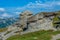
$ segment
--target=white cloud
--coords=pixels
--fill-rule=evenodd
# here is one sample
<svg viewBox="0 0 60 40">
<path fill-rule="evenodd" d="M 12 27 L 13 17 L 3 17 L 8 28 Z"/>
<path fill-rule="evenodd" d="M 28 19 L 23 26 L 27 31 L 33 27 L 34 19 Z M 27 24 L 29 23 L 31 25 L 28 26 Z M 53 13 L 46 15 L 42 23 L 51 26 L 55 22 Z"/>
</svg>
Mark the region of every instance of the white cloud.
<svg viewBox="0 0 60 40">
<path fill-rule="evenodd" d="M 58 5 L 60 5 L 60 2 L 55 3 Z"/>
<path fill-rule="evenodd" d="M 15 12 L 17 15 L 21 13 L 22 12 Z"/>
<path fill-rule="evenodd" d="M 48 0 L 50 1 L 46 0 L 45 0 L 44 4 L 41 0 L 38 0 L 34 2 L 30 2 L 26 5 L 22 7 L 17 8 L 17 10 L 23 10 L 21 11 L 28 10 L 36 11 L 34 10 L 39 11 L 49 11 L 47 10 L 52 11 L 56 8 L 57 5 L 60 6 L 60 1 L 58 0 Z"/>
<path fill-rule="evenodd" d="M 5 11 L 5 9 L 4 8 L 0 8 L 0 11 Z"/>
<path fill-rule="evenodd" d="M 26 5 L 22 7 L 16 9 L 18 9 L 23 10 L 27 8 L 50 8 L 54 5 L 53 2 L 49 3 L 43 3 L 40 1 L 35 1 L 35 3 L 31 2 Z"/>
<path fill-rule="evenodd" d="M 34 2 L 36 3 L 31 2 L 29 3 L 23 7 L 22 6 L 22 10 L 24 8 L 39 8 L 43 7 L 46 8 L 50 8 L 54 6 L 55 5 L 60 5 L 60 1 L 52 0 L 48 2 L 49 1 L 45 0 L 47 2 L 43 3 L 41 3 L 43 2 L 38 0 L 36 1 Z"/>
<path fill-rule="evenodd" d="M 10 15 L 6 13 L 5 13 L 0 16 L 5 17 L 11 17 L 13 15 Z"/>
</svg>

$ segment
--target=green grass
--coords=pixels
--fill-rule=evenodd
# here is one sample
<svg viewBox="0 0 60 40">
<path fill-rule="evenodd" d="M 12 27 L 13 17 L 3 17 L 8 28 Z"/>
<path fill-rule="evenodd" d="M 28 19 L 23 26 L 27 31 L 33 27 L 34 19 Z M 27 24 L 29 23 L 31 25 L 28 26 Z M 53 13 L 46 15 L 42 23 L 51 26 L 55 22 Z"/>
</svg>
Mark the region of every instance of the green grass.
<svg viewBox="0 0 60 40">
<path fill-rule="evenodd" d="M 43 31 L 39 31 L 35 32 L 22 35 L 16 35 L 9 38 L 6 40 L 50 40 L 52 37 L 52 35 L 55 35 L 60 33 L 60 31 L 55 31 L 55 32 L 51 30 L 47 31 L 41 30 Z"/>
<path fill-rule="evenodd" d="M 60 18 L 59 20 L 58 15 L 54 17 L 53 20 L 53 25 L 54 27 L 58 24 L 54 24 L 55 23 L 59 21 L 60 21 Z"/>
</svg>

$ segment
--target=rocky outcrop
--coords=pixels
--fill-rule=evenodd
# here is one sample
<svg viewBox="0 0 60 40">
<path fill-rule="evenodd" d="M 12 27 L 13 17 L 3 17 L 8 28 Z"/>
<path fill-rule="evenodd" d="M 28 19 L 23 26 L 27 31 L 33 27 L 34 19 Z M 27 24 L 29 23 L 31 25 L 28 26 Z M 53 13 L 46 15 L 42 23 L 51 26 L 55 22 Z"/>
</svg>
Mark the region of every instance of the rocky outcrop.
<svg viewBox="0 0 60 40">
<path fill-rule="evenodd" d="M 24 11 L 24 12 L 20 14 L 20 24 L 23 30 L 23 31 L 27 29 L 28 28 L 27 25 L 28 18 L 29 18 L 34 15 L 29 11 L 27 10 L 28 11 Z"/>
<path fill-rule="evenodd" d="M 51 30 L 49 29 L 55 30 L 52 24 L 52 21 L 54 20 L 52 20 L 56 14 L 57 13 L 51 12 L 42 12 L 34 15 L 29 11 L 28 10 L 23 12 L 20 14 L 20 21 L 19 19 L 18 23 L 14 24 L 15 26 L 13 27 L 16 27 L 17 29 L 17 27 L 22 29 L 23 31 L 27 29 L 32 29 L 35 30 L 33 29 L 46 30 Z M 13 25 L 12 24 L 12 26 L 13 26 Z M 11 26 L 11 28 L 12 28 L 12 27 Z"/>
<path fill-rule="evenodd" d="M 48 16 L 50 17 L 45 17 L 45 14 L 41 13 L 38 13 L 38 14 L 31 16 L 33 17 L 28 18 L 28 24 L 29 22 L 28 29 L 25 31 L 21 32 L 21 34 L 24 34 L 37 31 L 42 30 L 52 30 L 56 31 L 55 27 L 54 29 L 52 22 L 53 22 L 52 18 L 53 19 L 55 15 L 51 16 L 50 15 L 53 15 L 51 14 Z"/>
</svg>

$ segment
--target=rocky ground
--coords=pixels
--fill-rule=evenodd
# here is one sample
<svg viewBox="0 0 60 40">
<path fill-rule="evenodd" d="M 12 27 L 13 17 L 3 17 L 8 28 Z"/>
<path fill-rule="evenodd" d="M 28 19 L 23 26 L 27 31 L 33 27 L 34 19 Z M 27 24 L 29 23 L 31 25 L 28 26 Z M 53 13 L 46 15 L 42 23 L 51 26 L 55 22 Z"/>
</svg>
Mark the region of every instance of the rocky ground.
<svg viewBox="0 0 60 40">
<path fill-rule="evenodd" d="M 60 34 L 56 34 L 58 35 L 54 35 L 51 40 L 55 40 L 60 39 Z"/>
</svg>

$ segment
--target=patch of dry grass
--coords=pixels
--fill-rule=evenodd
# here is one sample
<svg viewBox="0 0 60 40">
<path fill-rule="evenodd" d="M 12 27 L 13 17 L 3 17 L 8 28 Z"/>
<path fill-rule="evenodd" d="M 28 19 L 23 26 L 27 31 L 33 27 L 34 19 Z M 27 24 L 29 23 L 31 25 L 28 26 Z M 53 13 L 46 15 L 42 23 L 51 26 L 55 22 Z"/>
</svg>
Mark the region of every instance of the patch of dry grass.
<svg viewBox="0 0 60 40">
<path fill-rule="evenodd" d="M 7 30 L 7 28 L 0 28 L 0 32 L 3 32 Z"/>
</svg>

